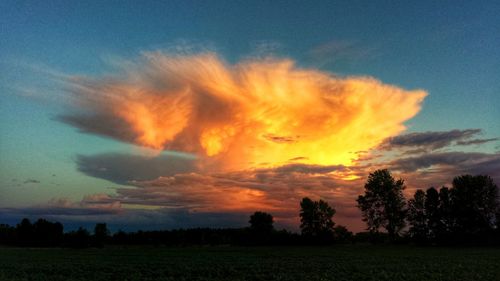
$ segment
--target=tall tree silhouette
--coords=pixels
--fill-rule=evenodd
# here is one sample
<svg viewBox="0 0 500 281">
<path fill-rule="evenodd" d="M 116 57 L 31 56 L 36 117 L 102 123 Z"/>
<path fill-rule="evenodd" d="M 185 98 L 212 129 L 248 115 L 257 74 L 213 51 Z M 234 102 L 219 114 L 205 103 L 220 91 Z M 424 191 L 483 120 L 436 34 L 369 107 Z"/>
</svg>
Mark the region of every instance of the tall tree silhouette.
<svg viewBox="0 0 500 281">
<path fill-rule="evenodd" d="M 410 224 L 410 233 L 416 241 L 426 240 L 443 244 L 462 242 L 478 244 L 489 243 L 495 238 L 491 237 L 498 228 L 498 214 L 500 210 L 497 187 L 489 176 L 479 176 L 463 175 L 454 178 L 452 188 L 443 187 L 438 191 L 432 187 L 427 190 L 424 197 L 424 192 L 420 190 L 416 191 L 414 198 L 409 201 L 408 220 Z"/>
<path fill-rule="evenodd" d="M 4 224 L 0 224 L 0 243 L 2 244 L 11 245 L 16 242 L 16 230 L 15 228 L 10 226 L 11 225 Z"/>
<path fill-rule="evenodd" d="M 249 224 L 250 222 L 250 230 L 251 238 L 252 242 L 259 244 L 265 244 L 270 242 L 271 236 L 274 230 L 274 225 L 273 227 L 274 220 L 272 215 L 268 213 L 258 211 L 250 216 Z"/>
<path fill-rule="evenodd" d="M 447 231 L 445 227 L 444 212 L 441 212 L 440 194 L 433 186 L 425 191 L 419 189 L 415 193 L 413 198 L 408 201 L 408 211 L 407 218 L 410 225 L 409 234 L 418 242 L 422 242 L 433 241 L 441 234 Z M 446 189 L 443 194 L 448 191 Z"/>
<path fill-rule="evenodd" d="M 462 175 L 453 179 L 453 187 L 450 191 L 451 205 L 451 209 L 454 219 L 453 226 L 455 233 L 462 233 L 466 235 L 473 235 L 491 230 L 494 226 L 495 222 L 495 215 L 499 208 L 498 195 L 498 188 L 489 176 L 481 175 L 474 176 L 470 175 Z"/>
<path fill-rule="evenodd" d="M 58 245 L 62 242 L 63 234 L 63 226 L 61 223 L 57 222 L 54 223 L 40 218 L 33 224 L 33 228 L 34 232 L 35 242 L 37 246 L 54 246 Z"/>
<path fill-rule="evenodd" d="M 105 243 L 110 234 L 108 229 L 106 223 L 97 223 L 94 228 L 94 241 L 96 246 L 99 247 L 103 247 L 103 246 Z"/>
<path fill-rule="evenodd" d="M 436 237 L 438 240 L 438 242 L 442 242 L 448 239 L 448 237 L 454 224 L 454 220 L 452 210 L 452 204 L 450 194 L 450 189 L 447 187 L 442 187 L 439 191 L 439 211 L 440 223 L 438 228 L 436 232 Z"/>
<path fill-rule="evenodd" d="M 428 224 L 425 206 L 426 206 L 426 193 L 421 190 L 417 190 L 415 193 L 413 198 L 408 201 L 408 221 L 410 225 L 409 232 L 412 238 L 418 242 L 422 242 L 426 240 L 428 236 Z"/>
<path fill-rule="evenodd" d="M 440 210 L 440 202 L 439 193 L 434 187 L 430 187 L 425 194 L 425 212 L 427 223 L 427 230 L 428 228 L 427 238 L 432 240 L 436 239 L 440 232 L 443 227 L 443 223 Z"/>
<path fill-rule="evenodd" d="M 274 223 L 273 215 L 263 212 L 258 211 L 253 214 L 250 217 L 249 224 L 250 222 L 250 229 L 255 232 L 258 233 L 262 233 L 267 234 L 271 233 L 274 229 L 273 223 Z"/>
<path fill-rule="evenodd" d="M 333 238 L 333 228 L 335 224 L 332 219 L 336 212 L 334 208 L 332 207 L 326 202 L 322 200 L 314 201 L 306 197 L 302 199 L 300 204 L 301 208 L 300 215 L 301 219 L 301 223 L 300 227 L 303 235 L 310 238 L 317 238 L 320 240 L 327 240 Z"/>
<path fill-rule="evenodd" d="M 381 169 L 369 174 L 368 180 L 365 185 L 365 195 L 360 195 L 357 200 L 358 206 L 362 212 L 363 219 L 367 224 L 369 232 L 378 232 L 381 227 L 385 228 L 391 238 L 393 238 L 398 235 L 405 225 L 406 210 L 405 209 L 406 202 L 402 192 L 405 187 L 403 179 L 395 180 L 387 169 Z"/>
<path fill-rule="evenodd" d="M 85 248 L 90 246 L 90 237 L 91 239 L 89 232 L 84 228 L 79 226 L 78 230 L 70 232 L 66 234 L 66 241 L 70 247 L 79 248 Z"/>
<path fill-rule="evenodd" d="M 16 226 L 16 234 L 19 246 L 20 245 L 30 245 L 34 243 L 34 229 L 29 219 L 25 218 Z"/>
</svg>

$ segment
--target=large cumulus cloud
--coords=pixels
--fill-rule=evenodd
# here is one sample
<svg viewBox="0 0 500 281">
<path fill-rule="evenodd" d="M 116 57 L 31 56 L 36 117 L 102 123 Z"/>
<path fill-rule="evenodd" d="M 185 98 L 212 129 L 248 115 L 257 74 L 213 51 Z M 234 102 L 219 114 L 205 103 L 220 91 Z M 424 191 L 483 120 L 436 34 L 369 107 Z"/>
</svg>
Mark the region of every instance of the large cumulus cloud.
<svg viewBox="0 0 500 281">
<path fill-rule="evenodd" d="M 352 163 L 352 152 L 369 149 L 381 143 L 385 138 L 396 135 L 405 129 L 403 123 L 418 113 L 426 93 L 421 90 L 409 91 L 383 83 L 370 77 L 352 77 L 342 78 L 322 71 L 297 67 L 292 60 L 271 58 L 255 60 L 250 59 L 234 64 L 226 63 L 214 53 L 205 53 L 190 55 L 177 55 L 158 53 L 147 53 L 144 57 L 129 64 L 118 74 L 96 79 L 76 77 L 72 80 L 75 110 L 57 117 L 62 121 L 78 128 L 84 132 L 110 137 L 123 141 L 160 150 L 174 150 L 197 154 L 205 165 L 218 169 L 245 169 L 251 167 L 266 167 L 282 165 L 292 158 L 301 159 L 302 163 L 327 165 Z"/>
</svg>

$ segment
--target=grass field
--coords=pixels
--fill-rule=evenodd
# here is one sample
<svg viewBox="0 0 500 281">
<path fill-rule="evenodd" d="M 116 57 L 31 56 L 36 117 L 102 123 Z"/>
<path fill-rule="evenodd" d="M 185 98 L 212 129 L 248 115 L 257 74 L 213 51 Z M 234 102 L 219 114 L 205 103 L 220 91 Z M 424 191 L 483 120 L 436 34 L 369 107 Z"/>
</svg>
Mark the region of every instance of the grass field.
<svg viewBox="0 0 500 281">
<path fill-rule="evenodd" d="M 328 247 L 281 247 L 267 248 L 205 247 L 172 248 L 158 247 L 109 247 L 102 249 L 38 249 L 0 248 L 0 280 L 196 280 L 392 280 L 454 280 L 500 280 L 500 249 L 476 248 L 455 249 L 447 248 L 423 248 L 404 246 L 377 246 L 348 245 Z"/>
</svg>

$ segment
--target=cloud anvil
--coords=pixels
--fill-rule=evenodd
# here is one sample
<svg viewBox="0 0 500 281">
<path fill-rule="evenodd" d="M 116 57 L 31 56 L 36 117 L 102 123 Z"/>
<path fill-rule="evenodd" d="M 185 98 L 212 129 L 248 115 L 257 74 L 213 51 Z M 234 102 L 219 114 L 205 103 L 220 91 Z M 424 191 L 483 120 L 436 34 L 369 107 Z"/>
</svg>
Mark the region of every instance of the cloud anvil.
<svg viewBox="0 0 500 281">
<path fill-rule="evenodd" d="M 388 137 L 396 135 L 405 129 L 403 123 L 417 114 L 426 95 L 422 90 L 409 91 L 383 83 L 370 77 L 352 77 L 342 78 L 326 72 L 296 67 L 293 61 L 288 59 L 248 59 L 234 65 L 227 64 L 214 53 L 184 55 L 149 53 L 128 66 L 118 75 L 96 79 L 76 78 L 72 80 L 78 114 L 71 113 L 58 117 L 63 121 L 79 128 L 83 131 L 106 136 L 158 150 L 173 150 L 192 153 L 206 159 L 213 169 L 238 169 L 261 166 L 276 166 L 285 164 L 290 159 L 302 157 L 301 162 L 312 164 L 350 164 L 354 158 L 352 152 L 367 150 L 379 144 Z"/>
</svg>

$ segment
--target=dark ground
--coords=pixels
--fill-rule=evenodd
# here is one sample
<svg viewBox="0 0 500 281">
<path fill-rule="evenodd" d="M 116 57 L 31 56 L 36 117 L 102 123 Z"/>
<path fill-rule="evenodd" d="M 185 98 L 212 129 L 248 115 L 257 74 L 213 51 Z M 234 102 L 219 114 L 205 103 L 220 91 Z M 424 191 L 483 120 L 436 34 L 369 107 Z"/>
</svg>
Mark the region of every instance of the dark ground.
<svg viewBox="0 0 500 281">
<path fill-rule="evenodd" d="M 46 249 L 0 248 L 0 280 L 187 280 L 389 280 L 393 281 L 402 280 L 456 280 L 500 280 L 500 248 L 431 248 L 404 246 L 339 245 L 328 247 L 257 247 L 253 248 L 231 247 L 107 247 L 103 249 L 66 249 L 50 248 Z"/>
</svg>

